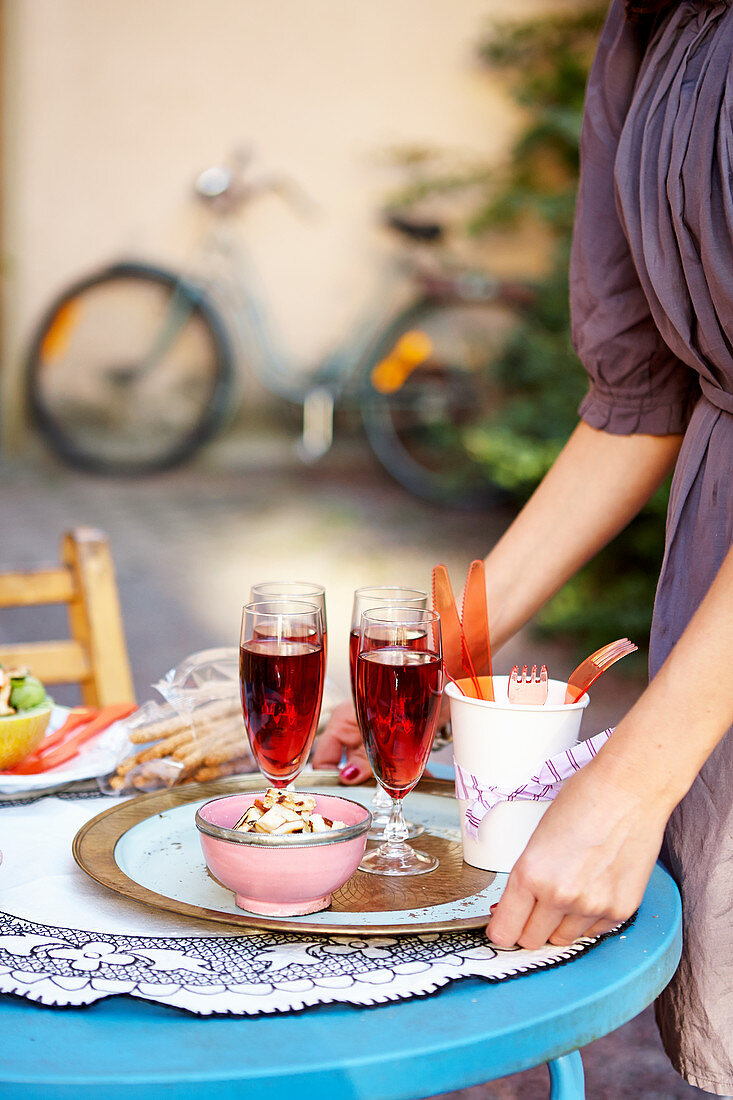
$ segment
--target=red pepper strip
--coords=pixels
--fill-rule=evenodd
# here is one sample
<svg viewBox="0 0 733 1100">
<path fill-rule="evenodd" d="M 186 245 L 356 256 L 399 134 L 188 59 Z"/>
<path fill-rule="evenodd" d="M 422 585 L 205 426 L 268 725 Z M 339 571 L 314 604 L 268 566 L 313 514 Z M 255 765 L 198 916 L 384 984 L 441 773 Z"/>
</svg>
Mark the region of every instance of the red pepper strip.
<svg viewBox="0 0 733 1100">
<path fill-rule="evenodd" d="M 78 726 L 83 725 L 90 721 L 98 712 L 90 708 L 73 708 L 60 728 L 44 738 L 34 751 L 24 758 L 20 764 L 13 768 L 5 770 L 0 774 L 18 774 L 18 768 L 24 767 L 39 760 L 42 752 L 50 748 L 64 740 L 66 736 L 75 730 Z"/>
<path fill-rule="evenodd" d="M 34 757 L 64 740 L 69 733 L 93 719 L 98 712 L 91 708 L 73 708 L 65 721 L 56 731 L 46 736 L 32 754 Z"/>
<path fill-rule="evenodd" d="M 71 759 L 77 755 L 81 746 L 115 722 L 127 716 L 136 709 L 136 704 L 123 704 L 104 708 L 77 733 L 67 738 L 63 742 L 47 751 L 41 752 L 38 758 L 31 762 L 25 761 L 15 770 L 14 774 L 35 774 L 50 770 Z"/>
</svg>

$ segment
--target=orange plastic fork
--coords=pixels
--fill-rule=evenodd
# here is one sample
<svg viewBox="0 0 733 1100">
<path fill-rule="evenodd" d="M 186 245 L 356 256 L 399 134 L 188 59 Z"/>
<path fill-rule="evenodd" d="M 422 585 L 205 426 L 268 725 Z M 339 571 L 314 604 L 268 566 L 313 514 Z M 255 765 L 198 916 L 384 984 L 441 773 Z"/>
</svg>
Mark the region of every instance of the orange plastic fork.
<svg viewBox="0 0 733 1100">
<path fill-rule="evenodd" d="M 546 702 L 549 690 L 548 671 L 546 666 L 542 665 L 538 676 L 536 664 L 532 666 L 531 674 L 528 674 L 528 669 L 525 664 L 520 675 L 518 666 L 514 666 L 511 672 L 507 692 L 508 699 L 510 703 L 526 705 L 541 705 Z"/>
<path fill-rule="evenodd" d="M 569 676 L 564 703 L 574 703 L 582 696 L 601 674 L 617 661 L 639 648 L 625 637 L 608 644 L 592 654 L 581 663 Z"/>
</svg>

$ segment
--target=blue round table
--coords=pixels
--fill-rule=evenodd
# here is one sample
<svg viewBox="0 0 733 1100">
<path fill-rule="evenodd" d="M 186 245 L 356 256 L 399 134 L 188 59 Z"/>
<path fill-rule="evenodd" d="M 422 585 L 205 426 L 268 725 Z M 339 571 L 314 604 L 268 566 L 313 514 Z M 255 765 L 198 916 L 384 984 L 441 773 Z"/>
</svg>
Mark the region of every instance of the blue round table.
<svg viewBox="0 0 733 1100">
<path fill-rule="evenodd" d="M 635 923 L 624 934 L 610 938 L 568 964 L 493 985 L 473 979 L 452 983 L 435 995 L 372 1008 L 321 1006 L 297 1014 L 253 1017 L 200 1017 L 127 997 L 110 998 L 87 1008 L 48 1009 L 11 996 L 0 997 L 0 1099 L 5 1100 L 84 1100 L 91 1097 L 109 1100 L 228 1100 L 246 1095 L 271 1100 L 291 1100 L 299 1094 L 324 1100 L 414 1100 L 483 1082 L 548 1062 L 554 1100 L 575 1100 L 584 1096 L 580 1048 L 637 1015 L 668 983 L 679 961 L 681 946 L 681 906 L 677 888 L 664 869 L 656 866 Z"/>
</svg>

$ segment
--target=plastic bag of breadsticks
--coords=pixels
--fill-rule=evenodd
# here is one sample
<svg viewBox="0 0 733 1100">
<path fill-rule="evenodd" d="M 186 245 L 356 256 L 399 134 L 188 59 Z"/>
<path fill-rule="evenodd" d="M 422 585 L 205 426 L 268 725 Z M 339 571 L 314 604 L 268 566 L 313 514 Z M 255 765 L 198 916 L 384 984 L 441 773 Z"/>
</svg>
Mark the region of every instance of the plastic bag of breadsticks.
<svg viewBox="0 0 733 1100">
<path fill-rule="evenodd" d="M 190 781 L 203 781 L 256 771 L 244 724 L 239 693 L 238 652 L 235 648 L 219 648 L 194 654 L 172 669 L 153 686 L 163 698 L 163 703 L 151 701 L 142 705 L 129 720 L 127 728 L 129 743 L 113 774 L 99 782 L 103 790 L 123 794 L 154 790 Z"/>
</svg>

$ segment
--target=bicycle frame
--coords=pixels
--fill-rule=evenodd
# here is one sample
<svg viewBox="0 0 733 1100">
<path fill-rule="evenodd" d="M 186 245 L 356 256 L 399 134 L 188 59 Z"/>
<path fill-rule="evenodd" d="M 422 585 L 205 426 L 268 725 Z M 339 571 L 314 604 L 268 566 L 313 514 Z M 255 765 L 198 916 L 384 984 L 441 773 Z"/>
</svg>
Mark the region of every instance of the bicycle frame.
<svg viewBox="0 0 733 1100">
<path fill-rule="evenodd" d="M 218 219 L 199 247 L 196 257 L 185 277 L 203 290 L 217 305 L 235 339 L 239 362 L 245 362 L 266 391 L 303 406 L 302 456 L 309 459 L 319 457 L 329 449 L 332 441 L 334 405 L 357 396 L 355 381 L 359 376 L 359 369 L 379 336 L 414 295 L 418 265 L 394 262 L 388 278 L 380 280 L 380 289 L 371 300 L 344 343 L 309 370 L 296 366 L 279 345 L 256 290 L 257 274 L 238 235 L 222 219 Z"/>
</svg>

